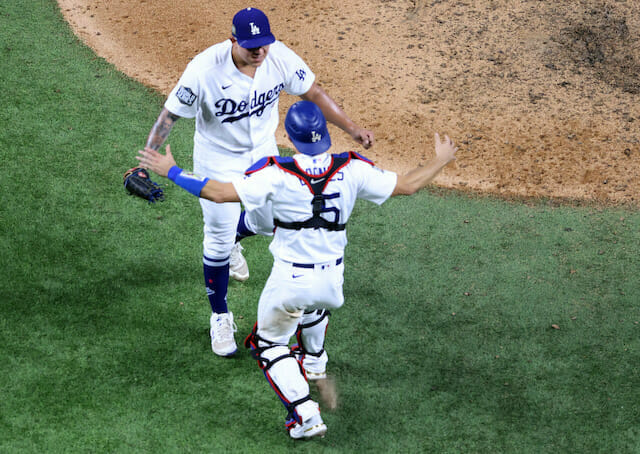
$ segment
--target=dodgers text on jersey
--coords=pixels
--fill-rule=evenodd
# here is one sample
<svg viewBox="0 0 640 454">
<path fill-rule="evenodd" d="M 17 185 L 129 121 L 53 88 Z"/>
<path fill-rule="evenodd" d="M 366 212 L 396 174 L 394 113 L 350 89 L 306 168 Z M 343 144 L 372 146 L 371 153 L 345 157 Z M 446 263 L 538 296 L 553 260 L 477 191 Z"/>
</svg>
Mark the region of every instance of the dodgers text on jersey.
<svg viewBox="0 0 640 454">
<path fill-rule="evenodd" d="M 280 83 L 273 88 L 265 92 L 259 94 L 255 91 L 248 102 L 244 100 L 239 101 L 229 98 L 221 98 L 215 102 L 215 107 L 219 110 L 214 114 L 218 117 L 227 117 L 222 120 L 222 123 L 231 123 L 239 120 L 243 118 L 255 115 L 260 117 L 264 112 L 265 108 L 278 100 L 280 92 L 284 89 L 284 84 Z"/>
</svg>

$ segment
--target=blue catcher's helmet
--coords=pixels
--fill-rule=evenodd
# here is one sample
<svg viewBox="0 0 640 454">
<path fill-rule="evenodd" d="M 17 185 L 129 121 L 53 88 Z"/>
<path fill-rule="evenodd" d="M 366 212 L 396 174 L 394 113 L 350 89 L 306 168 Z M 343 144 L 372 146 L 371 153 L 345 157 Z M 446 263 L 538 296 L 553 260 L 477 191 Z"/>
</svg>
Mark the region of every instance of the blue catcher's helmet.
<svg viewBox="0 0 640 454">
<path fill-rule="evenodd" d="M 296 148 L 301 153 L 312 156 L 325 152 L 331 147 L 331 141 L 325 117 L 319 107 L 312 102 L 303 100 L 295 103 L 289 108 L 285 120 L 285 129 Z"/>
</svg>

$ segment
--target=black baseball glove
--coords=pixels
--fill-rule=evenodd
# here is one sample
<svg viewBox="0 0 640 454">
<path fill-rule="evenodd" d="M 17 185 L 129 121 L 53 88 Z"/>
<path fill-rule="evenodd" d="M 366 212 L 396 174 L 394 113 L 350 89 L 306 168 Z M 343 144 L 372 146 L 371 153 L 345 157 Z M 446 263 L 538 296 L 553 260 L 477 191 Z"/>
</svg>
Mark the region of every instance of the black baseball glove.
<svg viewBox="0 0 640 454">
<path fill-rule="evenodd" d="M 147 170 L 141 167 L 135 167 L 128 170 L 124 175 L 124 187 L 130 194 L 140 197 L 146 200 L 150 203 L 154 203 L 157 201 L 164 201 L 164 196 L 163 189 L 156 183 L 150 179 Z"/>
</svg>

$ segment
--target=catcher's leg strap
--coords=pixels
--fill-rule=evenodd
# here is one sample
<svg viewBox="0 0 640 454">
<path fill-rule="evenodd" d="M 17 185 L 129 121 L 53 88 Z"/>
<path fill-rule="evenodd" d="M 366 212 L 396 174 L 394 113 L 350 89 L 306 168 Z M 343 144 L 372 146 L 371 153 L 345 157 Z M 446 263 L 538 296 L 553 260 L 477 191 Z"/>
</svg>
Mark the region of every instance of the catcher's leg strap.
<svg viewBox="0 0 640 454">
<path fill-rule="evenodd" d="M 309 398 L 307 398 L 295 403 L 295 407 L 290 411 L 286 419 L 285 424 L 286 428 L 289 430 L 294 427 L 296 423 L 302 424 L 303 422 L 308 420 L 314 415 L 319 413 L 319 407 L 318 403 L 314 401 Z"/>
<path fill-rule="evenodd" d="M 307 312 L 303 315 L 296 334 L 298 344 L 291 349 L 302 363 L 308 379 L 313 380 L 325 377 L 328 360 L 328 355 L 324 348 L 325 339 L 330 313 L 327 309 L 315 311 Z"/>
<path fill-rule="evenodd" d="M 320 309 L 316 310 L 310 311 L 305 311 L 300 326 L 302 328 L 309 328 L 318 324 L 322 322 L 323 320 L 331 315 L 330 311 L 326 309 Z"/>
<path fill-rule="evenodd" d="M 324 343 L 330 314 L 329 310 L 323 309 L 319 310 L 304 312 L 296 334 L 299 348 L 304 354 L 319 357 L 324 353 Z"/>
</svg>

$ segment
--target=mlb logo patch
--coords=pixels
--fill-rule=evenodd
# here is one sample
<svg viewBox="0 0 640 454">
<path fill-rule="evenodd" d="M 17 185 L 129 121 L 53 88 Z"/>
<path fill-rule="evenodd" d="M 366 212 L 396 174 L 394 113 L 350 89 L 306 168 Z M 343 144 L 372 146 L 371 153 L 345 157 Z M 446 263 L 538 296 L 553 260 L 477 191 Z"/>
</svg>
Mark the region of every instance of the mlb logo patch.
<svg viewBox="0 0 640 454">
<path fill-rule="evenodd" d="M 190 106 L 192 106 L 197 97 L 191 90 L 191 89 L 187 87 L 182 86 L 177 90 L 176 95 L 179 101 L 183 104 Z"/>
</svg>

